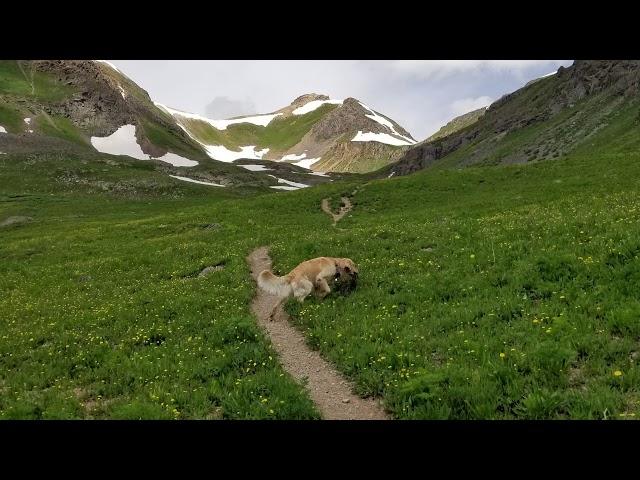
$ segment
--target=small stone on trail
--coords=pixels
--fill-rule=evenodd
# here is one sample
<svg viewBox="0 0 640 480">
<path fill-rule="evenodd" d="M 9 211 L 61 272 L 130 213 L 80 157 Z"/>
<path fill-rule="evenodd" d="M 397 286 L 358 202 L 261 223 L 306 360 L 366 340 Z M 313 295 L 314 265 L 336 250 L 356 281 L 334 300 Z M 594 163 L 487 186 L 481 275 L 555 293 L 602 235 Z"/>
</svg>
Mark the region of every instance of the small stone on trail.
<svg viewBox="0 0 640 480">
<path fill-rule="evenodd" d="M 342 402 L 346 404 L 346 403 L 350 403 L 350 399 L 343 399 Z"/>
</svg>

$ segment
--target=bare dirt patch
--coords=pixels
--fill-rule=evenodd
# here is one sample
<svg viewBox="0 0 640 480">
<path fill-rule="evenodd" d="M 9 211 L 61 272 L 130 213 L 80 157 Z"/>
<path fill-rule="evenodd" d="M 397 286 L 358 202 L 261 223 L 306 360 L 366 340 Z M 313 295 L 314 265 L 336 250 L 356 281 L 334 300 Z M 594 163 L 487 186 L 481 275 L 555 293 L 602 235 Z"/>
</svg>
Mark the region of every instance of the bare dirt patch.
<svg viewBox="0 0 640 480">
<path fill-rule="evenodd" d="M 277 309 L 273 321 L 268 320 L 270 313 L 278 301 L 277 297 L 270 295 L 258 288 L 251 306 L 260 326 L 267 332 L 285 370 L 297 380 L 305 383 L 310 396 L 324 419 L 331 420 L 385 420 L 390 418 L 375 398 L 364 399 L 352 393 L 352 384 L 347 380 L 330 364 L 321 357 L 319 353 L 310 349 L 306 344 L 304 336 L 289 323 L 289 317 L 281 306 Z M 271 269 L 272 264 L 267 247 L 260 247 L 252 252 L 247 258 L 254 281 L 262 270 Z"/>
<path fill-rule="evenodd" d="M 352 210 L 353 206 L 349 198 L 347 197 L 341 197 L 342 204 L 338 213 L 334 213 L 331 208 L 329 202 L 328 198 L 323 199 L 321 205 L 322 210 L 333 218 L 333 226 L 335 226 L 346 214 Z"/>
</svg>

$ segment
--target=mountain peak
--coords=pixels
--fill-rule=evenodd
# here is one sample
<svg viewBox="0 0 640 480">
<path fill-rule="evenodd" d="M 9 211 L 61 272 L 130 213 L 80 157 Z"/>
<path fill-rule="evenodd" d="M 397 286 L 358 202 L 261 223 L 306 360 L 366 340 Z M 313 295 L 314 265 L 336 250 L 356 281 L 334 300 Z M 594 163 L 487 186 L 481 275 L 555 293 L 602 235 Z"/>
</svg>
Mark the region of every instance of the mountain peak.
<svg viewBox="0 0 640 480">
<path fill-rule="evenodd" d="M 319 100 L 321 101 L 326 100 L 330 100 L 330 97 L 326 95 L 313 93 L 307 93 L 309 94 L 304 94 L 296 98 L 290 105 L 294 107 L 299 107 L 304 105 L 310 102 Z"/>
</svg>

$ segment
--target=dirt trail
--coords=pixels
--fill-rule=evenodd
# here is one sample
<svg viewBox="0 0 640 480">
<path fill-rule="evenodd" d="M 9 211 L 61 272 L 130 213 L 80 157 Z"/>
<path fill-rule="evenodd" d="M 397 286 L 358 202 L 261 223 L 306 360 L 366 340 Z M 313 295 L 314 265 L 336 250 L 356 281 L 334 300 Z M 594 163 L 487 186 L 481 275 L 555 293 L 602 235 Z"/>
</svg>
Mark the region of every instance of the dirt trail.
<svg viewBox="0 0 640 480">
<path fill-rule="evenodd" d="M 352 210 L 353 206 L 349 198 L 347 197 L 341 197 L 342 204 L 338 213 L 337 214 L 333 212 L 330 206 L 328 198 L 323 199 L 321 205 L 322 210 L 333 218 L 333 226 L 335 226 L 339 220 L 341 220 L 346 214 Z"/>
<path fill-rule="evenodd" d="M 321 203 L 321 209 L 326 213 L 332 217 L 333 221 L 333 226 L 335 227 L 338 221 L 339 221 L 348 213 L 352 210 L 353 206 L 350 200 L 350 198 L 355 196 L 358 192 L 358 191 L 363 189 L 372 182 L 368 182 L 364 184 L 357 187 L 353 190 L 349 196 L 345 196 L 341 197 L 342 204 L 338 213 L 337 214 L 332 211 L 329 201 L 331 199 L 327 198 L 323 199 Z"/>
<path fill-rule="evenodd" d="M 353 394 L 351 383 L 342 377 L 340 373 L 321 357 L 319 353 L 310 349 L 306 344 L 304 336 L 288 322 L 289 318 L 281 306 L 276 313 L 273 322 L 267 318 L 277 301 L 276 297 L 257 288 L 256 294 L 251 306 L 253 312 L 256 316 L 260 325 L 265 329 L 280 357 L 281 362 L 286 371 L 299 381 L 307 380 L 306 388 L 323 418 L 329 420 L 385 420 L 389 418 L 376 399 L 365 399 Z M 252 252 L 247 258 L 254 280 L 262 270 L 271 269 L 271 262 L 267 247 L 260 247 Z"/>
</svg>

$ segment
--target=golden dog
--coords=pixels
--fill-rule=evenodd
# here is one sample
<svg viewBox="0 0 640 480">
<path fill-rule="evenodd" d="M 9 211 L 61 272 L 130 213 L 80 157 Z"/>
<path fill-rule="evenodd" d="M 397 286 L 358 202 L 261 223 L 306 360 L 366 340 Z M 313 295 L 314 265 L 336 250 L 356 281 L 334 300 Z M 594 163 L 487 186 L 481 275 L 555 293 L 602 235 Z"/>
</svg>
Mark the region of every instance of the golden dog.
<svg viewBox="0 0 640 480">
<path fill-rule="evenodd" d="M 270 294 L 277 296 L 279 300 L 270 314 L 271 321 L 278 307 L 285 301 L 292 296 L 302 303 L 308 295 L 315 291 L 320 298 L 324 298 L 331 290 L 327 280 L 347 276 L 352 279 L 357 278 L 358 270 L 354 262 L 348 258 L 318 257 L 301 263 L 286 275 L 279 277 L 268 270 L 264 270 L 258 275 L 257 282 L 259 287 Z"/>
</svg>

